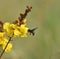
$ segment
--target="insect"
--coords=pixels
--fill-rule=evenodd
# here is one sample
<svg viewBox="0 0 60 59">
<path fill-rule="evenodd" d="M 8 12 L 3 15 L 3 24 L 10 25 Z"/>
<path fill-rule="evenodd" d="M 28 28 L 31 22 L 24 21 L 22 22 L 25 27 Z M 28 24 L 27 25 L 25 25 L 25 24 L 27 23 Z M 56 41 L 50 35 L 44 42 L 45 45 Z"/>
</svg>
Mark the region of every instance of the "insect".
<svg viewBox="0 0 60 59">
<path fill-rule="evenodd" d="M 34 31 L 38 28 L 36 27 L 37 28 L 29 29 L 28 28 L 28 32 L 29 32 L 31 36 L 31 33 L 34 37 L 35 33 Z"/>
</svg>

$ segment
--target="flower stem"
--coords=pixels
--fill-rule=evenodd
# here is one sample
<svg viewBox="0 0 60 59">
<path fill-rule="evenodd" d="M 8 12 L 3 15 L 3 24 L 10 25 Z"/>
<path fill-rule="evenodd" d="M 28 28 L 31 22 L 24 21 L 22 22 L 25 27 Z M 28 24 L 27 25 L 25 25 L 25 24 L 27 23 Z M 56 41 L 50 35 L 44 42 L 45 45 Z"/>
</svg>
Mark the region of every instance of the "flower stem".
<svg viewBox="0 0 60 59">
<path fill-rule="evenodd" d="M 9 40 L 6 45 L 0 56 L 0 59 L 1 59 L 2 55 L 4 54 L 5 50 L 6 49 L 8 45 L 11 40 L 12 37 L 10 37 Z"/>
</svg>

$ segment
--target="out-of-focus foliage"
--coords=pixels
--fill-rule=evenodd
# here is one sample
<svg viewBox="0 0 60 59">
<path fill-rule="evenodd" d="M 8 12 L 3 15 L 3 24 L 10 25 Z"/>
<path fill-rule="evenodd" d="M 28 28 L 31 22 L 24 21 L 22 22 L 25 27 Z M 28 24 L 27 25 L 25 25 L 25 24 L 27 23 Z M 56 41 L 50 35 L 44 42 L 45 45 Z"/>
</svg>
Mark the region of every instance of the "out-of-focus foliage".
<svg viewBox="0 0 60 59">
<path fill-rule="evenodd" d="M 20 12 L 23 13 L 24 13 L 24 12 L 26 5 L 27 5 L 34 7 L 32 8 L 32 12 L 27 16 L 27 20 L 28 24 L 27 22 L 29 28 L 38 27 L 38 30 L 37 28 L 35 36 L 30 35 L 32 36 L 29 35 L 29 33 L 27 38 L 22 38 L 16 37 L 18 38 L 12 38 L 13 48 L 11 52 L 9 53 L 4 53 L 3 57 L 1 58 L 4 59 L 60 59 L 60 0 L 0 0 L 0 20 L 5 21 L 3 22 L 8 21 L 12 23 L 12 21 L 16 20 L 18 17 Z M 1 47 L 0 50 L 1 52 Z"/>
</svg>

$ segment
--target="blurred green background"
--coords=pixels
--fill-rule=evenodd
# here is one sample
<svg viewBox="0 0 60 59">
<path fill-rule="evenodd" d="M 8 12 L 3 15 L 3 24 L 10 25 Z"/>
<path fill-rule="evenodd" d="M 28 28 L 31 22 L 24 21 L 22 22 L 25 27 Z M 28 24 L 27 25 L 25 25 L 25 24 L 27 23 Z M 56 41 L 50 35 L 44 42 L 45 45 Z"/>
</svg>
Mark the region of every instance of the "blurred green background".
<svg viewBox="0 0 60 59">
<path fill-rule="evenodd" d="M 13 47 L 10 53 L 4 53 L 4 56 L 3 54 L 2 59 L 60 59 L 60 0 L 0 0 L 0 20 L 1 20 L 5 22 L 11 22 L 17 19 L 20 13 L 24 13 L 25 10 L 27 5 L 31 6 L 33 7 L 31 13 L 28 14 L 27 19 L 27 24 L 29 25 L 26 25 L 30 28 L 38 27 L 38 28 L 35 33 L 35 36 L 30 35 L 32 36 L 30 36 L 28 33 L 28 37 L 24 38 L 16 37 L 18 38 L 12 38 L 13 41 L 11 42 L 13 45 Z"/>
</svg>

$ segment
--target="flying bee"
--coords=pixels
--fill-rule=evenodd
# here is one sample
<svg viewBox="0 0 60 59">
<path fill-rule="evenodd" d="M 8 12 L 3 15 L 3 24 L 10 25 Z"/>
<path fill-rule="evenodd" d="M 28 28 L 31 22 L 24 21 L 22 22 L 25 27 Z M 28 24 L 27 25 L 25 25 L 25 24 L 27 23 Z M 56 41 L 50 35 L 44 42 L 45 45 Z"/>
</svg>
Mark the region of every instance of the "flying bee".
<svg viewBox="0 0 60 59">
<path fill-rule="evenodd" d="M 34 31 L 38 28 L 36 27 L 37 28 L 29 29 L 28 28 L 28 32 L 29 32 L 31 36 L 31 33 L 34 37 L 35 33 Z"/>
</svg>

